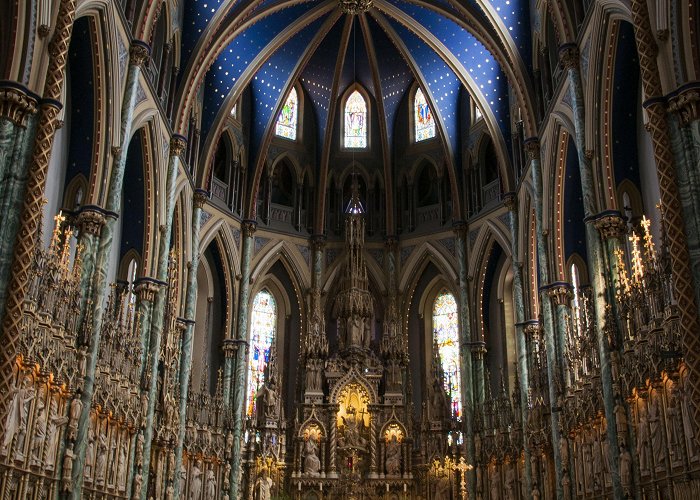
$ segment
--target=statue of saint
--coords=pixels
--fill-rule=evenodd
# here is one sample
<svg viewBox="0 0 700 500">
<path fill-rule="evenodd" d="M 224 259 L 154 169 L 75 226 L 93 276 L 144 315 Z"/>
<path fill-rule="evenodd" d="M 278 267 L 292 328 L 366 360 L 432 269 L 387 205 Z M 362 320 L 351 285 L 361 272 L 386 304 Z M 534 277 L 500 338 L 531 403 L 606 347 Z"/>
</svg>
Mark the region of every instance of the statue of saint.
<svg viewBox="0 0 700 500">
<path fill-rule="evenodd" d="M 48 445 L 46 462 L 46 466 L 49 470 L 53 469 L 55 462 L 59 438 L 59 429 L 68 422 L 68 417 L 62 416 L 58 416 L 57 411 L 57 403 L 55 398 L 51 398 L 49 405 L 50 406 L 47 436 Z"/>
<path fill-rule="evenodd" d="M 318 445 L 315 439 L 309 436 L 304 445 L 303 455 L 304 459 L 304 472 L 309 475 L 314 476 L 318 476 L 320 469 L 320 461 L 318 455 Z"/>
<path fill-rule="evenodd" d="M 3 441 L 0 447 L 0 455 L 8 455 L 9 449 L 14 437 L 19 434 L 20 438 L 17 439 L 17 449 L 20 450 L 19 443 L 26 429 L 29 403 L 34 399 L 35 393 L 29 378 L 24 378 L 21 385 L 12 389 L 11 400 L 5 422 L 5 432 Z"/>
<path fill-rule="evenodd" d="M 386 444 L 386 456 L 385 460 L 386 472 L 389 475 L 396 475 L 400 474 L 401 466 L 401 446 L 395 434 Z"/>
<path fill-rule="evenodd" d="M 255 484 L 255 500 L 270 500 L 271 498 L 272 479 L 269 476 L 267 468 L 263 468 L 260 476 L 257 480 Z"/>
<path fill-rule="evenodd" d="M 34 426 L 34 434 L 32 440 L 32 452 L 31 456 L 33 465 L 40 465 L 42 461 L 42 454 L 44 442 L 46 435 L 48 414 L 45 401 L 46 391 L 45 387 L 43 385 L 36 403 L 37 414 Z"/>
<path fill-rule="evenodd" d="M 206 493 L 205 497 L 208 499 L 211 498 L 215 498 L 216 494 L 216 481 L 215 474 L 212 468 L 207 469 L 207 476 Z"/>
<path fill-rule="evenodd" d="M 200 464 L 201 463 L 197 462 L 193 465 L 192 470 L 190 488 L 190 493 L 189 500 L 200 500 L 202 488 L 202 471 L 200 468 Z"/>
</svg>

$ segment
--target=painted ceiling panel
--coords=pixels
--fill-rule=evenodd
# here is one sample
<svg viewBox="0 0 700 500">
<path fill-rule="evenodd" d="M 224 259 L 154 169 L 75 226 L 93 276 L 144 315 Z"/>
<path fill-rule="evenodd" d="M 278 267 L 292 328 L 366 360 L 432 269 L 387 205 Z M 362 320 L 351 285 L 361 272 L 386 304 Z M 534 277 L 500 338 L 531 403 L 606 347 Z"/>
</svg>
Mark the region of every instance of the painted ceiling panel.
<svg viewBox="0 0 700 500">
<path fill-rule="evenodd" d="M 381 91 L 386 117 L 388 133 L 388 144 L 393 144 L 395 119 L 398 108 L 406 92 L 414 80 L 413 74 L 400 54 L 381 28 L 372 18 L 368 17 L 368 21 L 373 42 L 376 52 Z"/>
<path fill-rule="evenodd" d="M 423 26 L 438 38 L 462 64 L 468 70 L 470 75 L 489 104 L 505 137 L 509 137 L 509 113 L 507 79 L 494 57 L 472 34 L 455 23 L 430 10 L 400 1 L 394 0 L 392 2 L 413 18 L 421 20 Z"/>
<path fill-rule="evenodd" d="M 458 120 L 460 80 L 444 61 L 427 45 L 415 35 L 396 21 L 390 20 L 392 26 L 414 58 L 418 69 L 422 75 L 433 98 L 433 103 L 442 119 L 447 137 L 452 149 L 452 154 L 459 155 L 459 133 Z M 454 164 L 459 164 L 457 157 Z"/>
<path fill-rule="evenodd" d="M 369 60 L 360 25 L 359 20 L 355 17 L 353 26 L 350 34 L 350 38 L 345 59 L 345 64 L 341 76 L 339 88 L 340 95 L 351 85 L 356 81 L 362 85 L 373 97 L 376 97 Z"/>
<path fill-rule="evenodd" d="M 270 57 L 256 74 L 251 83 L 252 95 L 251 152 L 251 158 L 256 158 L 267 127 L 274 115 L 282 93 L 297 65 L 325 20 L 324 15 L 305 28 L 284 44 Z"/>
<path fill-rule="evenodd" d="M 187 62 L 200 37 L 215 14 L 221 4 L 226 2 L 226 0 L 187 0 L 184 7 L 182 46 L 182 61 Z"/>
</svg>

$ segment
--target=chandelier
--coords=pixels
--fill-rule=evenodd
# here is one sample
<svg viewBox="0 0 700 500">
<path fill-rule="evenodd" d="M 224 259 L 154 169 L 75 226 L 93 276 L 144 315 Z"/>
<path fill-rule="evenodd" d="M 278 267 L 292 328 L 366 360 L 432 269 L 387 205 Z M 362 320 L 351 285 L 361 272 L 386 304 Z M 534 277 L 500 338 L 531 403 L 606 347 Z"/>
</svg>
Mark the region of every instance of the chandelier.
<svg viewBox="0 0 700 500">
<path fill-rule="evenodd" d="M 351 15 L 356 15 L 360 13 L 364 13 L 371 8 L 373 4 L 373 0 L 338 0 L 340 9 L 345 13 Z"/>
</svg>

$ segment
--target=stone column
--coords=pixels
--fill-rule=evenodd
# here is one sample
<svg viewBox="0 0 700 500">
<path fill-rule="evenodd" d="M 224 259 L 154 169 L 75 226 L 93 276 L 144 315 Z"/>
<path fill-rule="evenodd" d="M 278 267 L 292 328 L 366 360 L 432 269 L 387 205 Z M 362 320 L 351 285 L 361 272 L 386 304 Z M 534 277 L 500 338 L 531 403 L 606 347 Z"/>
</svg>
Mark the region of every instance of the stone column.
<svg viewBox="0 0 700 500">
<path fill-rule="evenodd" d="M 487 352 L 485 341 L 477 341 L 470 344 L 472 358 L 474 365 L 474 382 L 475 404 L 481 404 L 484 402 L 486 389 L 485 384 L 485 368 L 484 359 Z"/>
<path fill-rule="evenodd" d="M 154 300 L 161 285 L 161 283 L 150 278 L 141 278 L 134 283 L 135 287 L 135 293 L 139 296 L 139 301 L 137 305 L 137 314 L 140 319 L 139 328 L 139 333 L 141 341 L 141 357 L 139 367 L 142 381 L 143 378 L 146 358 L 149 347 L 149 340 L 148 335 L 150 331 Z M 145 419 L 145 414 L 141 416 Z"/>
<path fill-rule="evenodd" d="M 231 390 L 233 366 L 235 360 L 236 346 L 236 342 L 231 338 L 226 338 L 223 342 L 222 349 L 224 356 L 224 363 L 222 385 L 222 393 L 223 403 L 225 408 L 230 408 L 231 404 Z"/>
<path fill-rule="evenodd" d="M 18 226 L 27 174 L 26 167 L 36 127 L 38 97 L 23 87 L 7 83 L 5 87 L 0 83 L 0 201 L 0 213 L 4 214 L 0 221 L 0 280 L 0 322 L 5 310 L 5 301 L 8 291 L 7 286 L 11 271 L 12 253 Z"/>
<path fill-rule="evenodd" d="M 550 263 L 547 244 L 543 226 L 543 198 L 539 144 L 536 138 L 530 138 L 525 143 L 526 152 L 529 160 L 533 186 L 536 226 L 536 235 L 538 270 L 538 283 L 540 287 L 540 303 L 546 346 L 545 353 L 547 361 L 548 388 L 550 405 L 552 449 L 552 456 L 555 467 L 555 473 L 556 495 L 559 499 L 563 498 L 562 479 L 563 475 L 560 451 L 560 419 L 559 396 L 556 380 L 559 364 L 556 354 L 552 304 L 541 288 L 549 282 L 549 267 Z"/>
<path fill-rule="evenodd" d="M 116 217 L 109 216 L 101 232 L 100 240 L 95 253 L 95 270 L 92 286 L 93 311 L 87 360 L 87 367 L 82 396 L 82 411 L 80 416 L 74 450 L 76 455 L 72 474 L 73 482 L 72 499 L 79 500 L 82 496 L 83 469 L 88 436 L 88 426 L 94 388 L 96 364 L 101 335 L 101 326 L 104 313 L 104 297 L 107 286 L 107 273 L 114 235 Z M 149 56 L 149 48 L 145 43 L 133 40 L 130 55 L 130 61 L 121 112 L 120 145 L 115 150 L 106 205 L 106 211 L 110 214 L 116 214 L 120 208 L 127 149 L 130 138 L 137 90 L 142 66 Z"/>
<path fill-rule="evenodd" d="M 468 286 L 469 279 L 467 273 L 468 268 L 467 253 L 467 224 L 463 221 L 458 221 L 454 225 L 457 262 L 458 260 L 459 302 L 460 346 L 462 395 L 463 415 L 463 426 L 465 434 L 466 454 L 466 459 L 469 464 L 475 465 L 475 455 L 473 421 L 474 399 L 472 357 L 470 350 L 471 337 Z M 468 472 L 468 486 L 470 491 L 476 491 L 476 478 L 474 468 Z"/>
<path fill-rule="evenodd" d="M 102 229 L 106 223 L 106 213 L 102 208 L 91 205 L 87 205 L 82 207 L 77 219 L 79 230 L 78 244 L 82 247 L 80 275 L 80 304 L 79 317 L 77 323 L 78 331 L 82 332 L 83 321 L 88 307 L 88 301 L 91 301 L 92 287 L 92 278 L 95 268 L 95 259 Z"/>
<path fill-rule="evenodd" d="M 609 348 L 605 332 L 605 321 L 607 302 L 605 298 L 606 288 L 603 259 L 604 253 L 599 232 L 595 227 L 592 217 L 597 213 L 595 196 L 596 188 L 591 159 L 585 152 L 585 106 L 583 98 L 583 88 L 580 71 L 578 50 L 575 45 L 565 45 L 560 50 L 560 57 L 568 75 L 574 120 L 575 134 L 583 196 L 583 202 L 586 227 L 586 243 L 591 283 L 594 299 L 595 324 L 601 370 L 601 383 L 603 391 L 603 400 L 607 427 L 606 431 L 610 448 L 610 469 L 613 486 L 613 495 L 617 500 L 624 497 L 619 474 L 619 447 L 614 409 L 615 404 Z"/>
<path fill-rule="evenodd" d="M 559 362 L 558 364 L 557 383 L 561 384 L 561 394 L 563 398 L 569 386 L 568 369 L 568 365 L 566 353 L 567 349 L 567 324 L 571 314 L 570 310 L 571 288 L 570 284 L 563 282 L 554 282 L 546 287 L 546 294 L 553 303 L 555 316 L 556 326 L 555 354 Z"/>
<path fill-rule="evenodd" d="M 255 221 L 245 220 L 242 224 L 243 237 L 241 255 L 241 280 L 239 288 L 239 300 L 237 324 L 238 324 L 236 340 L 238 344 L 238 349 L 236 353 L 236 358 L 234 380 L 233 429 L 234 440 L 232 454 L 232 464 L 230 486 L 230 498 L 237 498 L 241 480 L 242 466 L 241 455 L 245 406 L 246 358 L 248 339 L 248 316 L 250 285 L 251 264 L 254 242 L 254 233 L 257 225 Z"/>
<path fill-rule="evenodd" d="M 179 403 L 178 436 L 175 453 L 174 492 L 174 498 L 181 498 L 179 479 L 182 467 L 182 458 L 186 429 L 188 395 L 192 361 L 193 343 L 197 297 L 197 272 L 200 255 L 200 225 L 202 209 L 207 198 L 206 191 L 196 189 L 193 199 L 191 261 L 188 265 L 185 304 L 185 327 L 182 340 L 179 378 L 180 398 Z"/>
<path fill-rule="evenodd" d="M 505 195 L 504 204 L 509 212 L 509 222 L 511 237 L 511 250 L 513 267 L 513 303 L 515 315 L 515 326 L 517 357 L 517 363 L 516 368 L 518 377 L 520 397 L 521 425 L 523 438 L 524 458 L 524 479 L 526 486 L 526 491 L 532 491 L 529 442 L 526 437 L 526 433 L 528 418 L 528 400 L 529 384 L 527 346 L 524 333 L 525 310 L 524 305 L 522 267 L 521 257 L 519 253 L 519 240 L 520 230 L 516 196 L 512 193 Z"/>
<path fill-rule="evenodd" d="M 148 409 L 145 417 L 144 436 L 144 451 L 141 471 L 143 482 L 141 493 L 141 499 L 146 500 L 148 491 L 150 460 L 150 452 L 154 430 L 154 414 L 157 396 L 157 386 L 159 361 L 166 306 L 168 299 L 168 283 L 169 254 L 175 205 L 176 185 L 180 162 L 180 157 L 186 149 L 186 141 L 184 137 L 175 134 L 171 139 L 169 158 L 166 176 L 165 195 L 165 219 L 160 227 L 160 232 L 157 267 L 157 280 L 162 283 L 156 294 L 151 322 L 149 349 L 149 356 L 145 359 L 150 360 L 150 366 L 146 367 L 150 384 L 148 388 Z"/>
<path fill-rule="evenodd" d="M 22 176 L 27 175 L 26 188 L 23 180 L 11 183 L 13 187 L 3 191 L 3 198 L 14 199 L 12 211 L 3 214 L 2 230 L 0 241 L 15 245 L 11 273 L 7 287 L 3 286 L 9 263 L 9 248 L 0 245 L 4 252 L 0 256 L 0 307 L 6 290 L 7 296 L 3 309 L 5 313 L 2 326 L 4 347 L 0 359 L 0 411 L 4 411 L 6 398 L 10 393 L 11 369 L 21 332 L 23 302 L 28 288 L 38 231 L 41 221 L 45 187 L 51 153 L 61 107 L 60 99 L 65 78 L 65 70 L 75 14 L 77 0 L 62 0 L 59 7 L 54 34 L 49 46 L 50 55 L 42 100 L 40 106 L 32 157 L 27 169 L 28 138 L 33 135 L 34 125 L 19 130 L 15 142 L 17 155 L 13 154 L 12 163 L 6 167 L 20 166 Z M 23 195 L 24 204 L 18 212 Z"/>
</svg>

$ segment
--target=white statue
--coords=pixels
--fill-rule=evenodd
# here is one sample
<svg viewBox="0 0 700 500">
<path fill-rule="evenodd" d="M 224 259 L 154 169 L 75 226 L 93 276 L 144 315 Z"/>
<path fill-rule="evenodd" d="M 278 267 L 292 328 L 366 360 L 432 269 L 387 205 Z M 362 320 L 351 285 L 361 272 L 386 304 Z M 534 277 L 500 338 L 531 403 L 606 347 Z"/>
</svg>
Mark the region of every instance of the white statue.
<svg viewBox="0 0 700 500">
<path fill-rule="evenodd" d="M 124 490 L 126 483 L 127 455 L 126 452 L 126 444 L 123 439 L 119 447 L 119 452 L 117 472 L 117 484 L 120 490 Z"/>
<path fill-rule="evenodd" d="M 386 469 L 386 473 L 390 475 L 396 475 L 400 474 L 401 466 L 401 446 L 397 439 L 398 438 L 394 435 L 391 440 L 386 443 L 386 456 L 385 461 Z"/>
<path fill-rule="evenodd" d="M 659 406 L 659 397 L 653 397 L 650 403 L 649 410 L 649 423 L 652 449 L 654 456 L 655 466 L 660 466 L 665 462 L 666 454 L 661 426 L 661 418 Z"/>
<path fill-rule="evenodd" d="M 632 472 L 631 473 L 632 463 L 632 458 L 623 441 L 620 446 L 620 453 L 619 457 L 620 463 L 620 473 L 621 483 L 623 487 L 627 487 L 631 484 Z"/>
<path fill-rule="evenodd" d="M 257 480 L 255 484 L 255 500 L 271 500 L 271 490 L 273 482 L 268 473 L 267 468 L 263 468 L 261 475 Z"/>
<path fill-rule="evenodd" d="M 143 481 L 142 476 L 140 473 L 135 475 L 134 480 L 133 492 L 132 499 L 135 500 L 140 500 L 142 488 L 142 483 Z"/>
<path fill-rule="evenodd" d="M 107 444 L 106 437 L 102 433 L 98 433 L 98 441 L 96 465 L 96 480 L 97 484 L 104 484 L 107 466 Z"/>
<path fill-rule="evenodd" d="M 46 407 L 45 397 L 46 393 L 45 388 L 41 387 L 40 396 L 37 400 L 36 404 L 37 410 L 37 414 L 34 426 L 34 433 L 32 441 L 32 465 L 40 465 L 42 461 L 42 454 L 44 441 L 46 436 L 48 413 Z"/>
<path fill-rule="evenodd" d="M 135 458 L 137 466 L 141 466 L 143 461 L 144 443 L 145 439 L 143 433 L 140 431 L 137 437 Z"/>
<path fill-rule="evenodd" d="M 63 462 L 62 481 L 63 491 L 72 491 L 72 475 L 73 461 L 75 457 L 73 450 L 72 445 L 66 449 Z"/>
<path fill-rule="evenodd" d="M 76 431 L 78 427 L 78 423 L 82 410 L 83 404 L 78 393 L 72 400 L 70 406 L 70 414 L 69 427 L 71 430 L 71 435 Z"/>
<path fill-rule="evenodd" d="M 207 478 L 205 498 L 210 499 L 215 498 L 216 492 L 216 481 L 215 474 L 212 468 L 209 468 L 207 472 Z"/>
<path fill-rule="evenodd" d="M 55 398 L 51 398 L 50 405 L 47 437 L 48 445 L 46 462 L 46 466 L 49 470 L 53 469 L 55 462 L 59 438 L 59 429 L 68 422 L 68 417 L 62 416 L 58 416 L 57 411 L 57 403 Z"/>
<path fill-rule="evenodd" d="M 87 479 L 91 477 L 92 473 L 92 469 L 94 461 L 95 445 L 95 441 L 94 432 L 91 426 L 89 433 L 88 443 L 86 451 L 84 470 L 84 478 Z"/>
<path fill-rule="evenodd" d="M 14 437 L 19 433 L 19 437 L 17 440 L 17 445 L 18 452 L 21 448 L 20 442 L 26 428 L 28 412 L 28 406 L 35 396 L 35 392 L 32 386 L 30 378 L 24 378 L 21 386 L 16 387 L 12 390 L 11 397 L 12 397 L 5 422 L 5 432 L 3 441 L 0 447 L 0 455 L 7 455 Z"/>
<path fill-rule="evenodd" d="M 192 470 L 190 488 L 190 493 L 189 500 L 199 500 L 201 496 L 202 486 L 202 471 L 200 468 L 200 464 L 201 463 L 197 462 L 193 465 Z"/>
<path fill-rule="evenodd" d="M 647 448 L 649 444 L 649 431 L 646 408 L 646 407 L 643 401 L 638 405 L 638 418 L 639 420 L 637 428 L 637 452 L 639 459 L 639 467 L 642 472 L 649 470 L 647 455 Z"/>
<path fill-rule="evenodd" d="M 303 452 L 304 462 L 304 472 L 309 475 L 314 476 L 318 476 L 320 469 L 320 461 L 318 457 L 318 446 L 316 440 L 310 436 L 305 443 Z"/>
</svg>

